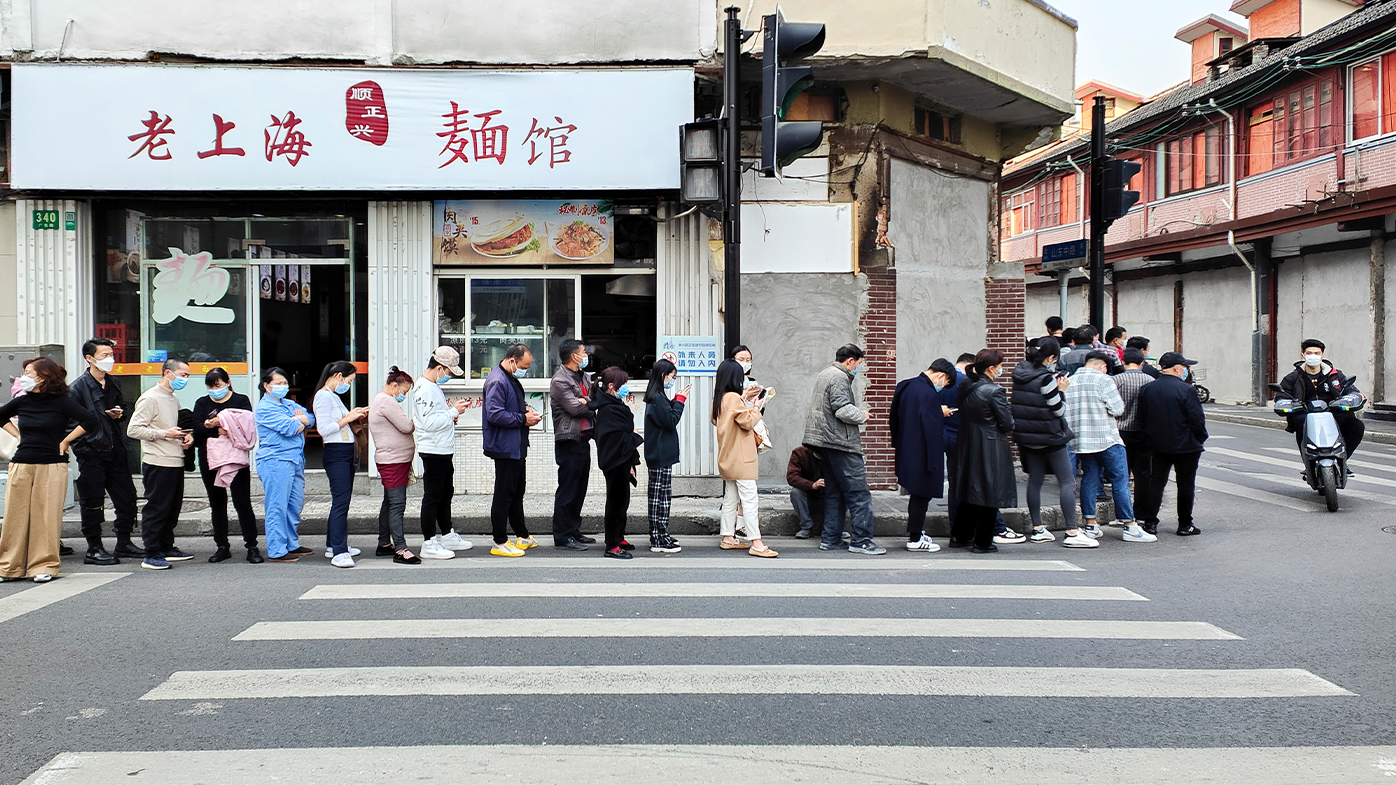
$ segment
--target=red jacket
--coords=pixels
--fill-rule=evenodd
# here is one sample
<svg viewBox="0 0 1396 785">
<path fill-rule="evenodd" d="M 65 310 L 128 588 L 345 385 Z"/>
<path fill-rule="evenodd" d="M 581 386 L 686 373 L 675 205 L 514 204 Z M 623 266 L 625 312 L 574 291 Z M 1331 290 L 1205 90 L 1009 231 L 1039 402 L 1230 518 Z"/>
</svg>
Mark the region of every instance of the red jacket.
<svg viewBox="0 0 1396 785">
<path fill-rule="evenodd" d="M 814 487 L 814 482 L 822 478 L 822 461 L 808 447 L 800 446 L 793 451 L 787 469 L 787 483 L 792 487 L 800 489 L 808 493 L 820 491 Z"/>
</svg>

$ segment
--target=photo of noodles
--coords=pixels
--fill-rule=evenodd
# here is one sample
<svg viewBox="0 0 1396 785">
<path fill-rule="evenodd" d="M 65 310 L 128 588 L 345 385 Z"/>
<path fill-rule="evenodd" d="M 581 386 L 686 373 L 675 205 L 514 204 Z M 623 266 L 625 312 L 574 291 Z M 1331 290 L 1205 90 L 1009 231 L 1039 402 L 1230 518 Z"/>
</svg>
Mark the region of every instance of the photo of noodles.
<svg viewBox="0 0 1396 785">
<path fill-rule="evenodd" d="M 598 255 L 606 248 L 607 240 L 603 234 L 586 221 L 577 220 L 556 230 L 553 240 L 553 249 L 558 256 L 571 260 L 589 259 Z"/>
</svg>

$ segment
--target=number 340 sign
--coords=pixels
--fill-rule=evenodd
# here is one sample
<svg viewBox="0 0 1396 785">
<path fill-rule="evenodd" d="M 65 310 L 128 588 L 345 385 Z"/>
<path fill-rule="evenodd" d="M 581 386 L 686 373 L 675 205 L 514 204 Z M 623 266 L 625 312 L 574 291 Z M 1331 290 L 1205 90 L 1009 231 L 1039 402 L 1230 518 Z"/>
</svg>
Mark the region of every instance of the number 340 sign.
<svg viewBox="0 0 1396 785">
<path fill-rule="evenodd" d="M 60 214 L 58 210 L 33 210 L 32 226 L 33 230 L 55 230 L 59 229 Z M 74 212 L 65 212 L 64 217 L 64 229 L 71 231 L 76 229 L 76 217 Z"/>
</svg>

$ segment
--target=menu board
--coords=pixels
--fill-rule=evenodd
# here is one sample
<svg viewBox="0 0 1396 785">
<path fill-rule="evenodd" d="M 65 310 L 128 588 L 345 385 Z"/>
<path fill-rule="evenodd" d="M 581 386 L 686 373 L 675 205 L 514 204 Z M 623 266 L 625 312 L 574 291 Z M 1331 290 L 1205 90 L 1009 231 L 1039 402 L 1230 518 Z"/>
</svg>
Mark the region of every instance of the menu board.
<svg viewBox="0 0 1396 785">
<path fill-rule="evenodd" d="M 434 202 L 433 263 L 438 265 L 505 266 L 542 265 L 614 265 L 612 201 L 608 200 L 570 201 L 451 201 Z"/>
</svg>

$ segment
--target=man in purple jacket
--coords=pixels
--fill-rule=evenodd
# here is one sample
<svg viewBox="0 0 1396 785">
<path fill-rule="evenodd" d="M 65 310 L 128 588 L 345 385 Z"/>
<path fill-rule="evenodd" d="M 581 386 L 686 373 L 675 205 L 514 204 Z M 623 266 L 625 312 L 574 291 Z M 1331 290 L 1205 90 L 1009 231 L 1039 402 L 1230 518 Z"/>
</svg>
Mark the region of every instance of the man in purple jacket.
<svg viewBox="0 0 1396 785">
<path fill-rule="evenodd" d="M 526 405 L 524 391 L 519 379 L 524 378 L 533 362 L 532 353 L 525 344 L 517 344 L 509 348 L 500 364 L 489 373 L 484 386 L 483 452 L 495 462 L 495 480 L 491 514 L 494 543 L 491 553 L 498 556 L 513 557 L 522 556 L 524 551 L 537 545 L 527 530 L 524 514 L 524 496 L 526 485 L 526 464 L 529 442 L 528 429 L 540 422 L 541 417 Z M 506 521 L 516 535 L 516 543 L 508 542 Z"/>
</svg>

